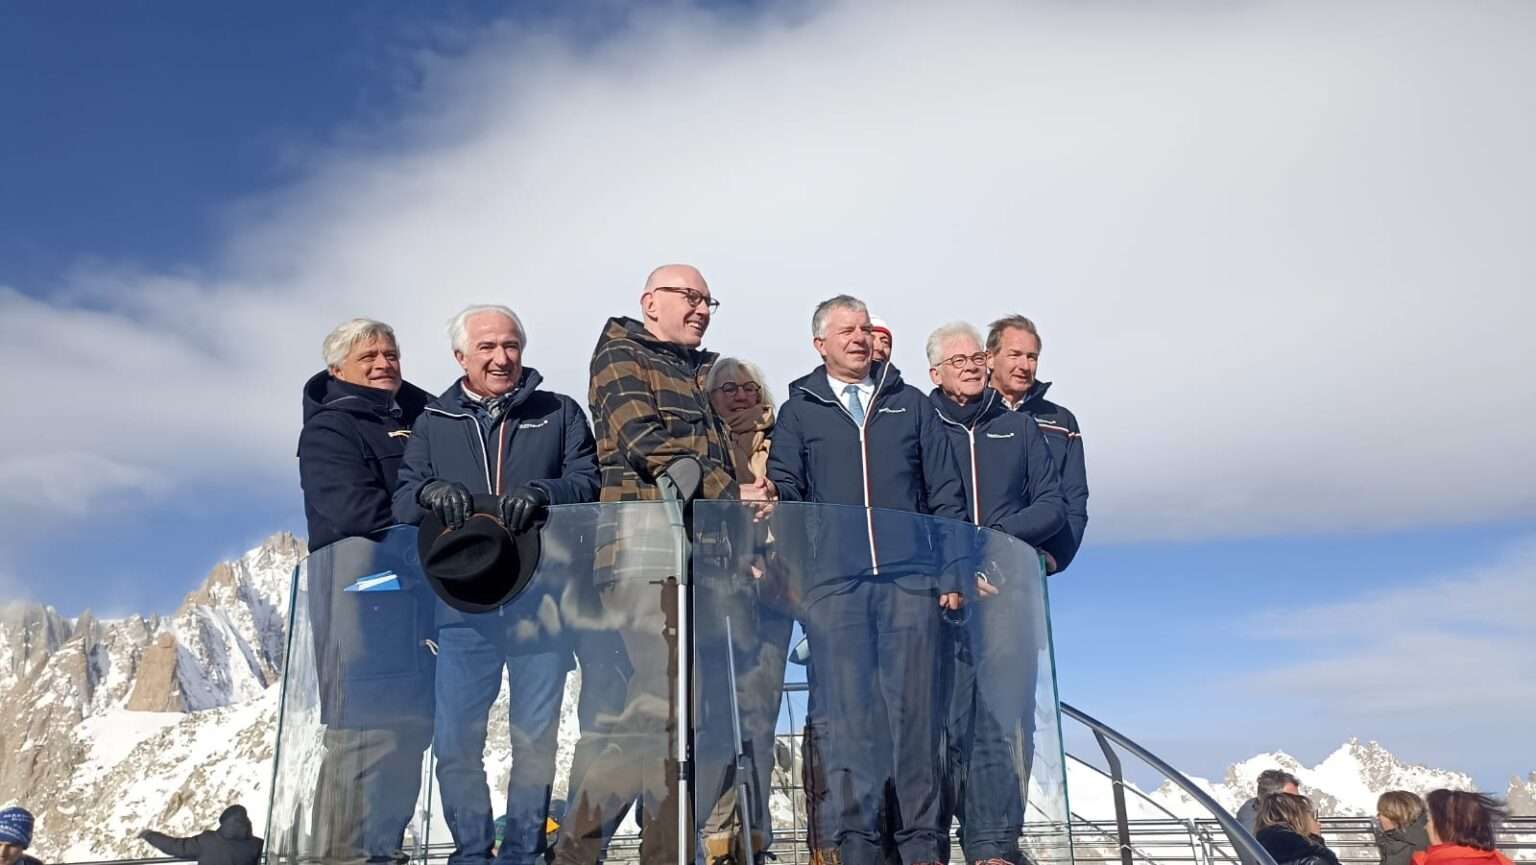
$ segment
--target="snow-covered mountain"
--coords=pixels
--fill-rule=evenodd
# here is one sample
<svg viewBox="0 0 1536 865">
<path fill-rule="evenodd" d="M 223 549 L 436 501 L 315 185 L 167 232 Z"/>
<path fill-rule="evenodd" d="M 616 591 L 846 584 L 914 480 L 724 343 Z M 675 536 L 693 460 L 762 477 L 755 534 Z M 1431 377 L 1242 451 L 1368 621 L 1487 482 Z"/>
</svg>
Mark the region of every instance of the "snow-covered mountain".
<svg viewBox="0 0 1536 865">
<path fill-rule="evenodd" d="M 1219 783 L 1192 775 L 1189 780 L 1230 812 L 1235 812 L 1253 794 L 1259 773 L 1274 767 L 1295 774 L 1323 817 L 1375 816 L 1378 795 L 1389 790 L 1407 790 L 1422 794 L 1437 788 L 1477 789 L 1470 775 L 1404 762 L 1378 743 L 1350 739 L 1312 768 L 1283 751 L 1262 753 L 1230 766 Z M 1113 788 L 1106 777 L 1081 764 L 1068 763 L 1069 798 L 1074 815 L 1090 819 L 1114 819 Z M 1127 806 L 1132 819 L 1206 817 L 1207 811 L 1183 791 L 1166 782 L 1151 791 L 1135 789 L 1127 793 Z M 1507 791 L 1493 791 L 1507 797 L 1513 815 L 1536 816 L 1536 771 L 1525 780 L 1512 778 Z"/>
<path fill-rule="evenodd" d="M 35 851 L 47 862 L 155 855 L 135 834 L 146 827 L 187 835 L 212 826 L 223 807 L 241 801 L 259 829 L 265 825 L 270 790 L 290 577 L 305 548 L 293 535 L 278 534 L 239 558 L 216 566 L 172 615 L 99 620 L 87 613 L 72 621 L 43 606 L 16 603 L 0 606 L 0 697 L 9 710 L 0 721 L 0 803 L 21 802 L 38 814 Z M 1472 786 L 1468 775 L 1407 764 L 1376 744 L 1351 740 L 1312 768 L 1281 752 L 1261 754 L 1231 766 L 1221 781 L 1195 780 L 1229 811 L 1249 796 L 1259 771 L 1276 766 L 1295 773 L 1326 815 L 1370 815 L 1382 790 Z M 1107 780 L 1081 765 L 1068 763 L 1069 791 L 1073 815 L 1098 821 L 1113 818 L 1112 790 Z M 1204 810 L 1166 784 L 1156 790 L 1127 794 L 1132 817 L 1205 816 Z M 506 728 L 506 688 L 491 713 L 486 759 L 492 789 L 503 788 L 510 768 Z M 798 749 L 777 749 L 772 811 L 782 825 L 804 811 L 783 790 L 799 781 Z M 564 796 L 564 775 L 577 733 L 574 712 L 580 673 L 571 673 L 562 720 L 556 796 Z M 1536 814 L 1536 771 L 1525 779 L 1513 778 L 1507 794 L 1516 813 Z M 425 829 L 434 841 L 447 838 L 440 822 Z"/>
<path fill-rule="evenodd" d="M 132 834 L 150 825 L 180 832 L 208 826 L 228 801 L 244 801 L 255 815 L 263 810 L 269 778 L 278 681 L 285 644 L 285 617 L 292 569 L 305 550 L 301 541 L 283 532 L 234 561 L 218 564 L 172 615 L 99 620 L 87 612 L 71 622 L 45 606 L 15 603 L 0 608 L 0 695 L 8 709 L 0 723 L 0 801 L 24 802 L 38 817 L 35 848 L 45 861 L 150 853 Z"/>
</svg>

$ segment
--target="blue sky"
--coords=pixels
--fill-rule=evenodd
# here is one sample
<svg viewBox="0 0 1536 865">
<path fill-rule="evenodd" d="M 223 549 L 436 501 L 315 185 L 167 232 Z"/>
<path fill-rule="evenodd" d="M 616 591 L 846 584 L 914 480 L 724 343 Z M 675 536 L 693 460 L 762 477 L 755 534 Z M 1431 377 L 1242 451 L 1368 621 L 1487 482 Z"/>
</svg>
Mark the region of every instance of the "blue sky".
<svg viewBox="0 0 1536 865">
<path fill-rule="evenodd" d="M 699 261 L 724 304 L 710 344 L 760 360 L 781 387 L 813 364 L 804 325 L 814 301 L 842 289 L 862 294 L 897 328 L 897 363 L 926 390 L 921 338 L 940 322 L 1025 311 L 1046 328 L 1042 374 L 1084 422 L 1094 496 L 1088 549 L 1053 586 L 1063 696 L 1203 774 L 1267 748 L 1315 761 L 1349 736 L 1377 739 L 1406 758 L 1469 771 L 1491 787 L 1536 768 L 1536 755 L 1513 719 L 1536 712 L 1536 695 L 1506 678 L 1536 680 L 1536 643 L 1499 618 L 1536 574 L 1526 551 L 1536 533 L 1531 321 L 1534 114 L 1518 85 L 1536 72 L 1521 39 L 1536 23 L 1530 6 L 1397 4 L 1385 27 L 1380 9 L 1320 5 L 1176 6 L 1150 17 L 1133 6 L 966 2 L 948 12 L 866 3 L 580 5 L 363 3 L 238 8 L 130 3 L 7 5 L 0 13 L 0 200 L 0 395 L 18 410 L 4 434 L 0 594 L 108 614 L 171 610 L 215 561 L 303 523 L 292 456 L 302 380 L 318 366 L 318 340 L 339 319 L 363 313 L 399 327 L 408 377 L 437 390 L 453 377 L 441 324 L 465 302 L 511 302 L 531 325 L 530 361 L 560 390 L 584 392 L 584 355 L 605 315 L 629 311 L 648 267 L 672 258 Z M 1413 658 L 1386 670 L 1381 658 L 1452 647 L 1490 671 L 1419 686 Z M 1388 611 L 1426 639 L 1404 647 L 1389 626 L 1341 627 L 1353 601 Z M 1403 604 L 1471 584 L 1485 589 L 1487 606 L 1451 615 Z M 1507 706 L 1471 722 L 1448 714 L 1481 699 Z M 1386 700 L 1406 686 L 1418 702 Z"/>
</svg>

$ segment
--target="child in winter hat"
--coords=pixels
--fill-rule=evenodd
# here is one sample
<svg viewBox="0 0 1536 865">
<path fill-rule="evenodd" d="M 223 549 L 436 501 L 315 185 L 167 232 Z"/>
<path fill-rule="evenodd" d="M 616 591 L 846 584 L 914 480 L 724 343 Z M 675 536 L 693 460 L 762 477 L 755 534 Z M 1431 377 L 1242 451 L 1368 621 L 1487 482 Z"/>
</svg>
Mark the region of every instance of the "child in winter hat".
<svg viewBox="0 0 1536 865">
<path fill-rule="evenodd" d="M 12 806 L 0 811 L 0 844 L 12 844 L 26 850 L 31 844 L 34 822 L 34 816 L 24 808 Z"/>
</svg>

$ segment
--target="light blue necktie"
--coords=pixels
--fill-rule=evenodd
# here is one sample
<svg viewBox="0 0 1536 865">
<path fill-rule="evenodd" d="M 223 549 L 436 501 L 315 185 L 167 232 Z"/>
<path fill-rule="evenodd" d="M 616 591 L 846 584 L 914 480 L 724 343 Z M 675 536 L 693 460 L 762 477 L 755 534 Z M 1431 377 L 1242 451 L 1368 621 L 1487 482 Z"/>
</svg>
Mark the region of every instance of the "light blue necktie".
<svg viewBox="0 0 1536 865">
<path fill-rule="evenodd" d="M 844 389 L 846 407 L 857 424 L 862 426 L 865 419 L 865 411 L 859 397 L 859 388 L 857 384 L 847 384 Z"/>
</svg>

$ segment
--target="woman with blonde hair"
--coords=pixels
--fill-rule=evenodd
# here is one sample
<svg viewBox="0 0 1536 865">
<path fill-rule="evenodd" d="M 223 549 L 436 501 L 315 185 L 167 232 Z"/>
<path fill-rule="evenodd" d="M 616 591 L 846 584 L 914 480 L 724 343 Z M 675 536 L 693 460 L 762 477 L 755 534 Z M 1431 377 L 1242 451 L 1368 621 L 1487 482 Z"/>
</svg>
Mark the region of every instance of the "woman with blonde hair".
<svg viewBox="0 0 1536 865">
<path fill-rule="evenodd" d="M 1427 813 L 1423 802 L 1418 795 L 1408 791 L 1394 790 L 1382 794 L 1378 799 L 1377 814 L 1377 825 L 1373 827 L 1373 836 L 1381 856 L 1381 865 L 1411 865 L 1413 854 L 1426 849 L 1430 843 L 1427 831 Z"/>
<path fill-rule="evenodd" d="M 1282 792 L 1265 795 L 1259 802 L 1255 819 L 1255 837 L 1279 865 L 1340 865 L 1337 856 L 1320 841 L 1321 829 L 1311 800 L 1304 796 Z"/>
<path fill-rule="evenodd" d="M 714 411 L 724 421 L 730 432 L 736 480 L 745 485 L 764 476 L 771 435 L 775 421 L 774 407 L 761 370 L 748 360 L 725 356 L 717 361 L 708 374 L 706 385 Z"/>
<path fill-rule="evenodd" d="M 695 574 L 696 608 L 710 611 L 695 617 L 697 645 L 724 647 L 723 618 L 731 618 L 737 678 L 736 703 L 752 776 L 748 785 L 753 857 L 763 860 L 774 838 L 768 808 L 776 729 L 793 620 L 782 603 L 780 581 L 771 573 L 772 547 L 768 521 L 745 521 L 734 529 L 755 534 L 756 542 L 739 547 L 735 555 Z M 702 816 L 701 839 L 706 863 L 743 860 L 742 807 L 737 795 L 742 786 L 719 747 L 728 735 L 728 701 L 719 699 L 725 685 L 715 679 L 723 668 L 717 653 L 701 648 L 695 650 L 714 661 L 701 674 L 706 682 L 700 712 L 716 719 L 697 754 L 700 802 L 712 802 L 710 813 Z M 755 364 L 739 358 L 723 357 L 716 361 L 705 380 L 713 412 L 727 426 L 735 480 L 745 487 L 763 479 L 775 420 L 774 406 L 762 372 Z"/>
<path fill-rule="evenodd" d="M 1412 855 L 1412 865 L 1512 865 L 1511 860 L 1496 849 L 1496 826 L 1508 816 L 1503 802 L 1480 793 L 1437 789 L 1426 795 L 1428 818 L 1427 832 L 1431 845 L 1425 850 Z"/>
</svg>

